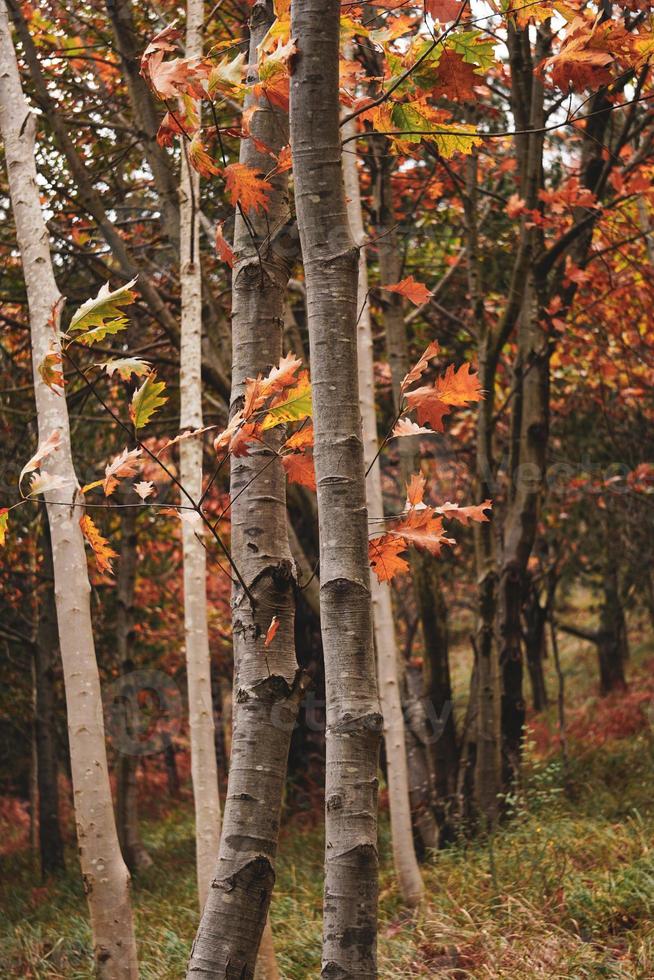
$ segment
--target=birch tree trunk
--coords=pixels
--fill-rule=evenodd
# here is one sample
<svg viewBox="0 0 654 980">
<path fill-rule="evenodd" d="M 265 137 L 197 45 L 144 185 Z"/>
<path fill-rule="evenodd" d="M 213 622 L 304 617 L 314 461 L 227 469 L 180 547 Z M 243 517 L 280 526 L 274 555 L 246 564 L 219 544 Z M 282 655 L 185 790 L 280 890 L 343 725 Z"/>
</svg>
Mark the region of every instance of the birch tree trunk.
<svg viewBox="0 0 654 980">
<path fill-rule="evenodd" d="M 235 582 L 232 594 L 234 666 L 233 728 L 229 775 L 219 859 L 191 955 L 188 976 L 252 979 L 272 892 L 282 802 L 291 735 L 306 681 L 295 658 L 294 631 L 296 576 L 288 542 L 285 470 L 276 455 L 284 435 L 278 427 L 271 431 L 267 445 L 258 444 L 249 455 L 231 459 L 231 553 L 250 594 Z M 275 232 L 286 224 L 289 215 L 286 173 L 274 177 L 266 214 L 250 211 L 247 222 L 237 212 L 234 239 L 235 261 L 232 284 L 232 413 L 242 406 L 246 379 L 268 372 L 282 357 L 285 294 L 289 276 L 287 261 L 276 245 Z M 262 98 L 250 124 L 253 135 L 277 153 L 288 141 L 287 115 Z M 249 81 L 256 81 L 257 49 L 275 19 L 272 0 L 257 0 L 252 7 L 250 23 Z M 270 169 L 270 157 L 259 152 L 252 140 L 242 140 L 240 162 L 264 172 Z M 264 652 L 263 641 L 274 615 L 280 623 L 273 644 Z M 256 102 L 249 94 L 246 107 Z"/>
<path fill-rule="evenodd" d="M 326 683 L 326 853 L 322 977 L 375 978 L 378 886 L 377 821 L 377 765 L 382 722 L 375 678 L 363 450 L 358 388 L 356 340 L 358 257 L 349 229 L 342 176 L 339 125 L 339 1 L 333 0 L 293 0 L 291 33 L 296 40 L 298 52 L 291 81 L 290 117 L 297 218 L 305 269 L 312 378 L 320 549 L 320 600 Z"/>
<path fill-rule="evenodd" d="M 415 907 L 423 896 L 424 888 L 414 848 L 410 806 L 404 719 L 402 710 L 398 672 L 399 653 L 397 649 L 390 584 L 378 582 L 375 575 L 370 576 L 378 685 L 383 718 L 394 866 L 401 896 L 407 905 Z M 357 351 L 359 395 L 362 424 L 364 459 L 366 470 L 366 497 L 368 512 L 372 517 L 381 518 L 384 513 L 378 447 L 374 383 L 373 345 L 368 292 L 366 237 L 363 224 L 355 142 L 343 152 L 343 175 L 350 227 L 355 243 L 359 246 Z M 356 128 L 352 121 L 343 128 L 344 136 L 354 135 Z"/>
<path fill-rule="evenodd" d="M 206 554 L 201 536 L 203 529 L 200 516 L 194 513 L 182 522 L 185 638 L 192 778 L 195 814 L 196 866 L 200 909 L 204 907 L 219 849 L 221 821 L 211 680 L 211 666 L 208 633 L 206 587 Z M 202 428 L 202 393 L 201 378 L 202 356 L 202 282 L 200 262 L 199 175 L 189 164 L 188 154 L 184 145 L 181 163 L 180 226 L 181 343 L 180 348 L 180 429 Z M 180 466 L 181 482 L 194 500 L 199 501 L 202 493 L 203 448 L 201 439 L 193 438 L 180 442 Z M 187 58 L 201 58 L 202 51 L 203 0 L 187 0 L 186 53 Z"/>
<path fill-rule="evenodd" d="M 6 3 L 0 3 L 0 131 L 3 137 L 10 192 L 27 291 L 31 334 L 34 384 L 40 442 L 58 430 L 61 447 L 48 459 L 48 472 L 65 480 L 66 486 L 50 492 L 47 510 L 52 544 L 56 607 L 66 695 L 74 798 L 80 860 L 90 914 L 97 971 L 102 980 L 130 980 L 138 975 L 129 892 L 129 875 L 118 844 L 108 773 L 101 695 L 90 613 L 90 590 L 82 532 L 79 525 L 78 486 L 72 459 L 66 400 L 53 392 L 43 381 L 38 368 L 57 339 L 52 327 L 53 313 L 61 299 L 53 274 L 47 231 L 41 210 L 35 163 L 35 124 L 24 96 L 10 34 Z"/>
</svg>

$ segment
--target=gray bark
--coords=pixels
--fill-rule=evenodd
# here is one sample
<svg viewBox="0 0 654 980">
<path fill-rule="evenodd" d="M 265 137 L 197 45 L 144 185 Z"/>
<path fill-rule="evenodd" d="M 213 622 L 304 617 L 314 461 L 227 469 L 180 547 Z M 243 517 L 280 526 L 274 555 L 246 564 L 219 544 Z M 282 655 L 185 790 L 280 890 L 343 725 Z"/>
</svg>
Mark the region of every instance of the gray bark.
<svg viewBox="0 0 654 980">
<path fill-rule="evenodd" d="M 292 34 L 299 48 L 291 81 L 291 140 L 296 193 L 296 210 L 305 270 L 313 393 L 316 474 L 320 541 L 320 600 L 326 683 L 326 838 L 322 976 L 332 978 L 375 978 L 378 883 L 377 823 L 377 765 L 382 722 L 375 680 L 364 467 L 357 373 L 356 339 L 358 255 L 350 234 L 342 178 L 338 91 L 340 4 L 335 0 L 296 0 L 292 9 Z"/>
</svg>

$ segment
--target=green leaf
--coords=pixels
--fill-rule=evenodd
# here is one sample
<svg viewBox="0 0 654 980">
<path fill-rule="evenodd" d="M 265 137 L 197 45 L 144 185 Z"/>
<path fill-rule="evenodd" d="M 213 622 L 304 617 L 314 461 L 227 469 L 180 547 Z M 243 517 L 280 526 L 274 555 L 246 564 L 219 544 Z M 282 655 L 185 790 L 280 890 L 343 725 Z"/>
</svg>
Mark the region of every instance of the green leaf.
<svg viewBox="0 0 654 980">
<path fill-rule="evenodd" d="M 167 401 L 167 397 L 161 397 L 161 393 L 165 390 L 165 382 L 156 382 L 156 372 L 151 372 L 138 390 L 134 393 L 130 407 L 130 416 L 136 430 L 141 428 L 148 423 L 154 413 Z"/>
<path fill-rule="evenodd" d="M 99 363 L 96 366 L 106 372 L 109 377 L 112 377 L 116 371 L 122 380 L 129 380 L 132 375 L 143 376 L 149 373 L 151 369 L 150 364 L 146 361 L 137 357 L 131 358 L 121 358 Z"/>
<path fill-rule="evenodd" d="M 288 391 L 283 401 L 271 408 L 263 422 L 262 428 L 266 430 L 284 423 L 300 421 L 312 415 L 311 385 L 308 380 L 302 380 L 298 385 Z"/>
<path fill-rule="evenodd" d="M 451 34 L 447 42 L 446 47 L 459 54 L 464 62 L 476 66 L 477 73 L 483 73 L 496 64 L 496 60 L 494 50 L 496 42 L 488 38 L 481 40 L 481 32 L 476 30 L 456 32 Z"/>
<path fill-rule="evenodd" d="M 399 130 L 397 139 L 401 142 L 418 143 L 423 140 L 434 143 L 442 157 L 448 158 L 457 152 L 469 153 L 473 146 L 482 142 L 474 126 L 437 122 L 424 115 L 414 103 L 397 103 L 392 110 L 392 122 Z"/>
<path fill-rule="evenodd" d="M 68 333 L 82 331 L 81 335 L 76 338 L 80 343 L 89 346 L 103 340 L 106 336 L 115 334 L 126 328 L 129 322 L 121 308 L 132 303 L 137 295 L 131 288 L 136 282 L 135 278 L 124 286 L 112 292 L 107 284 L 103 285 L 94 299 L 87 300 L 75 313 L 68 328 Z"/>
</svg>

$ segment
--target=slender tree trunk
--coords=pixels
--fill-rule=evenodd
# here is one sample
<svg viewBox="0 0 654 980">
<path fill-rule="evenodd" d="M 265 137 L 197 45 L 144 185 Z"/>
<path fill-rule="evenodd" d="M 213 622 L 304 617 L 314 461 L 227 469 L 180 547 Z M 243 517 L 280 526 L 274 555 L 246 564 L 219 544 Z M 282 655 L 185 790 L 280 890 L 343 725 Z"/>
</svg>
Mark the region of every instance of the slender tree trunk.
<svg viewBox="0 0 654 980">
<path fill-rule="evenodd" d="M 191 519 L 182 522 L 185 641 L 191 751 L 191 766 L 196 828 L 196 866 L 200 909 L 204 907 L 218 854 L 221 826 L 207 615 L 206 582 L 206 554 L 202 538 L 202 523 L 199 515 L 193 514 Z M 192 430 L 202 427 L 201 345 L 202 341 L 202 281 L 200 264 L 199 175 L 189 164 L 187 151 L 184 145 L 181 164 L 180 222 L 181 345 L 180 350 L 180 428 Z M 181 482 L 196 502 L 200 500 L 202 492 L 203 450 L 201 438 L 191 438 L 180 442 L 180 466 Z M 202 52 L 203 0 L 187 0 L 186 57 L 200 59 Z"/>
<path fill-rule="evenodd" d="M 396 641 L 390 584 L 380 582 L 372 574 L 371 588 L 378 685 L 384 725 L 384 736 L 394 865 L 400 893 L 405 903 L 411 906 L 418 904 L 425 891 L 415 853 L 412 830 L 404 723 L 398 674 L 399 654 Z M 355 243 L 359 246 L 357 354 L 359 391 L 366 475 L 366 501 L 370 517 L 383 518 L 384 511 L 379 460 L 374 385 L 373 346 L 368 291 L 367 259 L 356 152 L 343 153 L 343 175 L 350 227 Z M 349 125 L 344 128 L 344 135 L 354 135 L 355 127 Z"/>
<path fill-rule="evenodd" d="M 120 670 L 127 684 L 123 690 L 127 711 L 139 712 L 136 706 L 137 690 L 130 689 L 129 676 L 134 669 L 132 646 L 134 639 L 134 595 L 137 557 L 136 548 L 136 521 L 137 511 L 133 506 L 121 510 L 122 536 L 116 583 L 116 651 Z M 124 859 L 131 873 L 135 874 L 151 865 L 152 861 L 140 838 L 138 812 L 137 756 L 122 751 L 118 758 L 117 773 L 116 814 L 118 835 Z M 131 735 L 135 726 L 126 719 Z"/>
<path fill-rule="evenodd" d="M 316 470 L 320 544 L 320 605 L 326 681 L 326 847 L 322 977 L 371 978 L 376 976 L 378 873 L 377 832 L 377 768 L 382 719 L 375 680 L 364 463 L 357 372 L 356 339 L 358 255 L 350 234 L 343 186 L 339 124 L 339 0 L 295 0 L 292 9 L 292 36 L 297 39 L 298 52 L 291 81 L 291 140 L 296 193 L 296 207 L 306 279 L 315 436 L 314 458 Z"/>
<path fill-rule="evenodd" d="M 625 664 L 627 645 L 626 623 L 619 593 L 616 567 L 612 565 L 606 570 L 603 586 L 604 598 L 600 615 L 600 626 L 597 636 L 597 644 L 600 681 L 600 694 L 605 695 L 614 690 L 626 690 Z"/>
<path fill-rule="evenodd" d="M 231 459 L 231 493 L 232 555 L 250 594 L 234 583 L 232 597 L 234 664 L 233 734 L 224 823 L 218 863 L 191 956 L 188 975 L 251 980 L 274 884 L 274 869 L 290 739 L 306 680 L 296 662 L 294 645 L 295 573 L 288 542 L 285 471 L 274 455 L 284 434 L 273 428 L 267 446 L 257 445 L 249 455 Z M 247 222 L 237 213 L 234 242 L 236 257 L 232 285 L 232 331 L 233 335 L 232 412 L 242 406 L 246 379 L 268 372 L 282 355 L 284 298 L 290 270 L 269 232 L 284 225 L 288 218 L 287 174 L 275 177 L 266 215 L 251 211 Z M 262 100 L 250 123 L 253 134 L 277 153 L 288 140 L 288 122 L 284 113 Z M 249 62 L 256 73 L 257 49 L 274 20 L 272 0 L 257 0 L 251 9 Z M 263 172 L 269 169 L 269 156 L 260 153 L 252 140 L 242 140 L 240 162 Z M 264 652 L 262 643 L 274 615 L 280 623 L 273 644 Z M 245 106 L 254 104 L 249 95 Z"/>
<path fill-rule="evenodd" d="M 437 849 L 439 845 L 439 829 L 435 816 L 437 801 L 429 749 L 434 732 L 430 729 L 424 706 L 424 688 L 422 667 L 407 664 L 404 675 L 404 692 L 403 701 L 406 718 L 406 728 L 407 764 L 409 772 L 409 786 L 411 814 L 418 853 L 421 858 L 426 856 L 428 851 Z"/>
<path fill-rule="evenodd" d="M 420 616 L 425 650 L 424 679 L 426 694 L 439 717 L 445 712 L 445 725 L 441 736 L 431 747 L 428 760 L 433 768 L 437 803 L 437 818 L 446 839 L 450 835 L 452 803 L 455 795 L 458 753 L 450 676 L 447 613 L 436 559 L 432 555 L 413 552 L 410 556 L 411 575 Z M 385 140 L 376 158 L 375 223 L 381 283 L 392 285 L 401 279 L 401 257 L 395 229 L 395 220 L 392 202 L 391 174 L 392 158 Z M 401 384 L 410 367 L 402 297 L 396 293 L 384 293 L 383 314 L 395 409 L 400 410 Z M 415 439 L 405 438 L 400 441 L 401 478 L 406 482 L 419 466 Z"/>
<path fill-rule="evenodd" d="M 545 681 L 544 668 L 544 661 L 547 651 L 547 645 L 545 628 L 547 620 L 548 608 L 541 606 L 537 589 L 528 575 L 528 593 L 523 610 L 523 616 L 525 624 L 524 638 L 527 666 L 531 685 L 533 709 L 537 712 L 544 710 L 549 704 Z"/>
<path fill-rule="evenodd" d="M 50 537 L 46 522 L 41 533 L 43 552 L 42 573 L 46 580 L 39 599 L 37 633 L 34 649 L 35 711 L 35 734 L 37 763 L 39 846 L 42 878 L 64 869 L 64 850 L 59 817 L 58 765 L 57 759 L 55 693 L 54 689 L 55 667 L 59 652 Z"/>
<path fill-rule="evenodd" d="M 66 401 L 45 385 L 38 368 L 58 338 L 52 328 L 52 317 L 61 299 L 53 274 L 47 231 L 41 211 L 35 164 L 35 122 L 24 97 L 10 35 L 6 4 L 0 4 L 0 129 L 4 142 L 10 192 L 28 296 L 39 438 L 41 442 L 58 430 L 61 444 L 49 461 L 48 471 L 66 480 L 66 487 L 51 491 L 47 511 L 51 534 L 58 627 L 66 691 L 72 773 L 79 851 L 91 919 L 96 967 L 103 980 L 137 978 L 136 950 L 129 897 L 129 873 L 123 861 L 117 837 L 107 764 L 101 696 L 90 614 L 90 590 L 82 532 L 79 524 L 78 485 L 73 465 Z"/>
</svg>

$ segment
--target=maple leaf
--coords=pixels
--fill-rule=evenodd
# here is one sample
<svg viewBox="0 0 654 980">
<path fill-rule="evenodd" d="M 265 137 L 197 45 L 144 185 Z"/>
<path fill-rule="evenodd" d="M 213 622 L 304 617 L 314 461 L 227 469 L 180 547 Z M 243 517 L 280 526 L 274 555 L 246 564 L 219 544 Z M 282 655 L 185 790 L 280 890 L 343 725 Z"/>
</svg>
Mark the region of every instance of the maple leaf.
<svg viewBox="0 0 654 980">
<path fill-rule="evenodd" d="M 301 428 L 290 436 L 285 442 L 282 447 L 283 450 L 298 451 L 314 446 L 314 431 L 312 423 Z"/>
<path fill-rule="evenodd" d="M 473 66 L 464 61 L 460 53 L 445 48 L 438 62 L 436 78 L 431 90 L 432 98 L 445 97 L 452 101 L 462 103 L 476 98 L 475 87 L 481 80 L 475 72 Z"/>
<path fill-rule="evenodd" d="M 269 648 L 279 628 L 280 622 L 279 618 L 275 615 L 274 615 L 267 630 L 264 642 L 264 649 Z"/>
<path fill-rule="evenodd" d="M 54 430 L 44 441 L 39 444 L 36 451 L 21 470 L 18 481 L 19 487 L 24 476 L 40 466 L 41 462 L 59 448 L 61 444 L 61 434 L 60 430 Z"/>
<path fill-rule="evenodd" d="M 221 91 L 230 96 L 234 94 L 234 90 L 240 89 L 246 67 L 246 58 L 245 53 L 241 52 L 230 61 L 226 55 L 219 64 L 211 68 L 208 78 L 207 87 L 207 93 L 212 100 L 217 92 Z"/>
<path fill-rule="evenodd" d="M 381 286 L 385 290 L 397 293 L 404 296 L 417 306 L 420 306 L 428 302 L 431 297 L 431 292 L 424 284 L 417 281 L 410 275 L 396 284 Z"/>
<path fill-rule="evenodd" d="M 102 482 L 104 492 L 106 496 L 110 496 L 118 486 L 120 478 L 129 477 L 135 475 L 138 469 L 137 461 L 141 455 L 142 451 L 139 447 L 131 450 L 125 449 L 108 464 L 105 469 L 105 476 Z"/>
<path fill-rule="evenodd" d="M 427 347 L 417 362 L 404 378 L 399 389 L 402 393 L 414 382 L 420 379 L 420 378 L 427 368 L 430 360 L 438 355 L 439 349 L 438 342 L 433 341 Z"/>
<path fill-rule="evenodd" d="M 287 422 L 301 421 L 312 415 L 311 384 L 307 375 L 301 378 L 296 386 L 285 391 L 270 409 L 263 422 L 261 429 L 265 430 Z"/>
<path fill-rule="evenodd" d="M 426 434 L 433 434 L 433 430 L 419 425 L 412 421 L 402 417 L 396 424 L 391 434 L 391 437 L 411 437 Z"/>
<path fill-rule="evenodd" d="M 62 363 L 62 355 L 55 350 L 45 356 L 38 369 L 41 377 L 45 384 L 56 394 L 62 394 L 65 387 L 65 382 L 63 373 L 59 367 Z M 56 390 L 59 387 L 60 391 Z"/>
<path fill-rule="evenodd" d="M 215 239 L 215 244 L 216 250 L 220 258 L 232 269 L 235 261 L 235 255 L 231 247 L 224 237 L 223 232 L 223 222 L 219 222 L 216 226 Z"/>
<path fill-rule="evenodd" d="M 8 508 L 0 508 L 0 546 L 4 546 L 6 541 L 6 537 L 8 526 L 8 516 L 9 512 Z"/>
<path fill-rule="evenodd" d="M 194 59 L 175 58 L 164 62 L 165 51 L 160 49 L 141 60 L 141 73 L 157 96 L 162 99 L 176 98 L 186 95 L 199 99 L 206 97 L 206 93 L 201 84 L 202 80 L 206 78 L 208 73 L 206 65 Z"/>
<path fill-rule="evenodd" d="M 444 376 L 436 381 L 435 387 L 436 393 L 440 400 L 448 405 L 455 406 L 465 405 L 469 402 L 477 402 L 483 400 L 484 396 L 479 384 L 478 374 L 470 374 L 470 363 L 464 363 L 457 371 L 453 364 L 448 367 Z"/>
<path fill-rule="evenodd" d="M 457 542 L 445 536 L 442 517 L 436 517 L 432 507 L 426 507 L 422 509 L 415 508 L 409 511 L 406 517 L 389 532 L 392 536 L 401 537 L 406 542 L 411 544 L 436 556 L 440 555 L 443 544 L 453 545 Z"/>
<path fill-rule="evenodd" d="M 288 75 L 276 74 L 264 82 L 260 82 L 254 85 L 252 90 L 255 98 L 268 103 L 280 109 L 285 112 L 289 112 L 289 79 Z"/>
<path fill-rule="evenodd" d="M 113 558 L 117 557 L 117 552 L 112 549 L 108 541 L 101 533 L 90 517 L 85 515 L 80 518 L 80 527 L 85 538 L 90 545 L 94 553 L 99 571 L 113 574 L 113 567 L 112 562 Z"/>
<path fill-rule="evenodd" d="M 426 480 L 422 474 L 418 473 L 412 475 L 409 482 L 406 486 L 407 492 L 407 501 L 410 507 L 416 508 L 423 504 L 423 500 Z"/>
<path fill-rule="evenodd" d="M 179 39 L 182 33 L 180 29 L 175 27 L 173 23 L 156 34 L 150 41 L 143 54 L 142 58 L 145 59 L 159 50 L 166 51 L 176 50 L 176 46 L 173 42 Z"/>
<path fill-rule="evenodd" d="M 292 353 L 289 353 L 281 358 L 279 365 L 272 368 L 268 375 L 262 379 L 261 390 L 262 394 L 266 396 L 296 384 L 297 380 L 296 376 L 298 371 L 302 366 L 302 361 Z"/>
<path fill-rule="evenodd" d="M 180 123 L 177 117 L 168 112 L 166 112 L 157 131 L 156 140 L 161 147 L 171 147 L 177 135 L 185 136 L 185 128 Z"/>
<path fill-rule="evenodd" d="M 109 377 L 113 377 L 114 373 L 118 373 L 119 377 L 124 380 L 130 380 L 133 374 L 139 377 L 150 373 L 151 367 L 148 362 L 137 357 L 131 358 L 121 358 L 110 361 L 98 363 L 96 366 L 105 371 Z"/>
<path fill-rule="evenodd" d="M 203 144 L 199 134 L 195 134 L 192 139 L 188 147 L 189 159 L 192 166 L 200 175 L 206 178 L 211 176 L 220 174 L 220 168 L 216 166 Z"/>
<path fill-rule="evenodd" d="M 29 486 L 29 490 L 28 497 L 33 497 L 39 494 L 44 493 L 74 485 L 71 479 L 61 476 L 47 473 L 44 469 L 32 476 Z"/>
<path fill-rule="evenodd" d="M 444 432 L 442 419 L 451 412 L 450 406 L 443 402 L 437 395 L 433 386 L 424 386 L 406 393 L 408 409 L 415 410 L 420 425 L 427 423 L 437 432 Z"/>
<path fill-rule="evenodd" d="M 147 424 L 152 416 L 168 399 L 161 394 L 165 388 L 165 382 L 157 382 L 155 371 L 147 375 L 142 385 L 134 393 L 130 406 L 130 417 L 136 430 Z"/>
<path fill-rule="evenodd" d="M 240 204 L 245 211 L 261 209 L 265 211 L 268 205 L 268 193 L 273 189 L 271 184 L 260 176 L 256 169 L 240 163 L 234 163 L 225 168 L 224 173 L 227 189 L 233 205 Z"/>
<path fill-rule="evenodd" d="M 404 558 L 400 557 L 400 553 L 408 549 L 405 541 L 390 534 L 386 534 L 380 537 L 374 538 L 369 541 L 369 560 L 370 566 L 380 582 L 389 582 L 395 575 L 406 573 L 409 569 L 408 563 Z"/>
<path fill-rule="evenodd" d="M 143 502 L 156 492 L 152 481 L 139 481 L 132 486 L 134 490 Z"/>
<path fill-rule="evenodd" d="M 136 293 L 131 289 L 136 284 L 137 277 L 116 290 L 111 291 L 107 282 L 101 287 L 96 297 L 88 300 L 73 315 L 67 332 L 81 332 L 80 336 L 75 338 L 78 342 L 88 346 L 103 340 L 106 336 L 115 334 L 126 328 L 129 321 L 122 308 L 132 303 L 136 297 Z"/>
<path fill-rule="evenodd" d="M 289 481 L 304 486 L 316 492 L 316 482 L 314 462 L 311 454 L 299 453 L 294 452 L 282 456 L 281 459 Z"/>
<path fill-rule="evenodd" d="M 448 519 L 455 519 L 465 526 L 471 521 L 481 523 L 489 521 L 489 517 L 485 512 L 492 509 L 492 500 L 486 500 L 481 504 L 460 507 L 458 504 L 447 502 L 441 506 L 435 508 L 435 512 Z"/>
<path fill-rule="evenodd" d="M 461 0 L 425 0 L 424 4 L 425 12 L 430 15 L 441 24 L 456 20 L 464 8 L 464 6 Z"/>
</svg>

